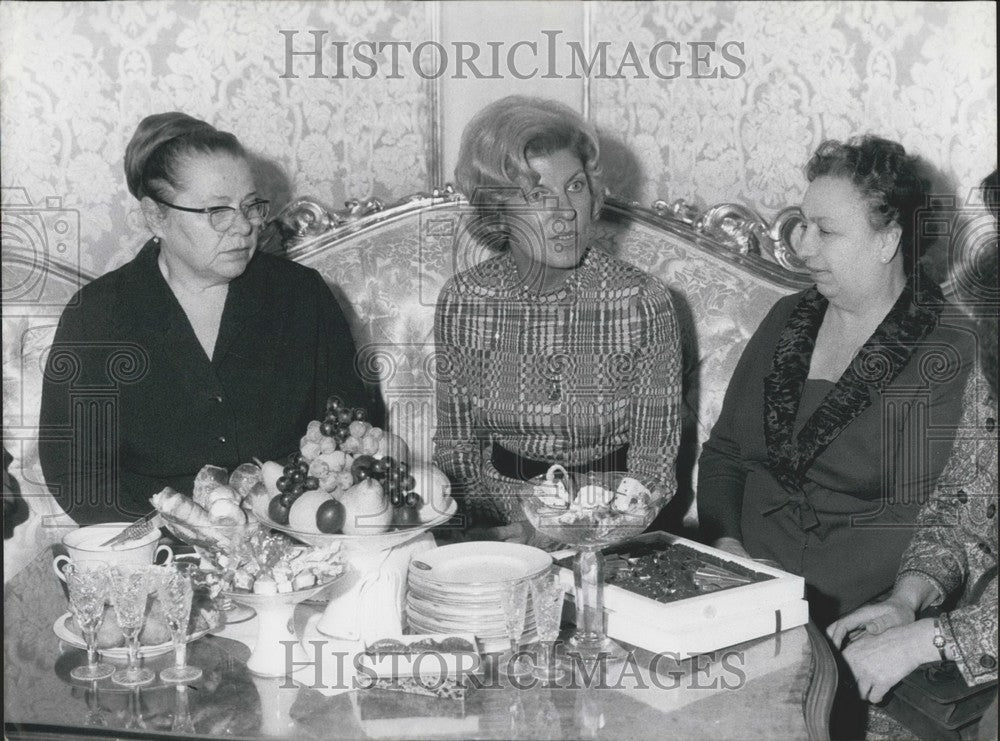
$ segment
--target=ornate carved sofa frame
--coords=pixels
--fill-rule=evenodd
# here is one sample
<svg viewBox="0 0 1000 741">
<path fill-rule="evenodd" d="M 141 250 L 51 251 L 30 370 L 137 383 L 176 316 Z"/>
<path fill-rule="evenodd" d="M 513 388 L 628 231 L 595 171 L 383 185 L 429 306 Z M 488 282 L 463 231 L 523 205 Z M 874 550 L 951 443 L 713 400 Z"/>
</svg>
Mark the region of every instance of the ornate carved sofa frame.
<svg viewBox="0 0 1000 741">
<path fill-rule="evenodd" d="M 392 427 L 411 443 L 416 458 L 430 458 L 434 423 L 433 315 L 436 298 L 443 283 L 455 272 L 486 256 L 462 239 L 462 219 L 468 208 L 463 198 L 447 187 L 385 207 L 380 201 L 352 202 L 342 211 L 328 212 L 312 200 L 295 201 L 280 212 L 264 235 L 262 249 L 284 250 L 289 258 L 318 269 L 332 287 L 352 323 L 364 375 L 381 385 Z M 598 224 L 600 247 L 662 279 L 673 294 L 683 327 L 685 388 L 682 448 L 678 463 L 679 493 L 660 524 L 675 528 L 696 525 L 693 484 L 698 451 L 716 419 L 729 378 L 748 338 L 776 299 L 808 285 L 788 247 L 788 236 L 798 217 L 793 208 L 782 212 L 771 226 L 742 206 L 720 205 L 700 215 L 684 203 L 655 203 L 651 209 L 609 199 Z M 42 546 L 59 538 L 66 523 L 46 488 L 36 453 L 40 435 L 60 435 L 62 431 L 37 429 L 44 362 L 61 310 L 77 288 L 93 278 L 63 263 L 29 240 L 14 241 L 4 237 L 3 351 L 4 385 L 3 425 L 4 446 L 14 457 L 10 470 L 31 510 L 30 518 L 5 545 L 5 581 Z M 92 389 L 93 394 L 114 394 L 114 389 Z"/>
</svg>

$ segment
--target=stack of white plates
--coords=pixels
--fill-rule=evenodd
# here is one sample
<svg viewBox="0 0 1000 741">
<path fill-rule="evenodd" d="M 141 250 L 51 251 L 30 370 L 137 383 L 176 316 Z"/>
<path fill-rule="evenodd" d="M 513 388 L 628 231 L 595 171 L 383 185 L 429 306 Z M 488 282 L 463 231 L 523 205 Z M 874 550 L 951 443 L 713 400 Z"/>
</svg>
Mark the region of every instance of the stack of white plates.
<svg viewBox="0 0 1000 741">
<path fill-rule="evenodd" d="M 500 542 L 470 542 L 444 546 L 420 554 L 411 561 L 408 572 L 407 607 L 407 623 L 412 631 L 431 634 L 472 633 L 479 639 L 483 650 L 489 652 L 502 650 L 509 646 L 502 602 L 504 590 L 512 582 L 532 578 L 546 571 L 552 564 L 551 556 L 540 549 L 524 545 Z M 533 639 L 534 621 L 529 598 L 523 643 Z"/>
</svg>

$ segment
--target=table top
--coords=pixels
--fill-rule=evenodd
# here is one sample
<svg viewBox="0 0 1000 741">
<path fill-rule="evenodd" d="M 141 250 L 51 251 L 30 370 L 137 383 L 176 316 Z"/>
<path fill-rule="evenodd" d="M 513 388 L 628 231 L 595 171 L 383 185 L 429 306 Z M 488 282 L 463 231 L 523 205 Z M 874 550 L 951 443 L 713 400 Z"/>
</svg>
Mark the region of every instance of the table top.
<svg viewBox="0 0 1000 741">
<path fill-rule="evenodd" d="M 113 736 L 117 738 L 200 737 L 316 739 L 343 738 L 644 738 L 825 739 L 836 679 L 834 661 L 824 638 L 811 626 L 800 627 L 698 657 L 656 656 L 638 648 L 624 665 L 610 666 L 604 675 L 546 687 L 528 680 L 518 689 L 490 662 L 462 700 L 433 698 L 378 689 L 351 689 L 349 682 L 330 681 L 330 652 L 324 670 L 306 664 L 290 678 L 262 678 L 247 671 L 255 619 L 201 638 L 189 646 L 188 662 L 203 668 L 203 677 L 185 687 L 155 683 L 132 691 L 103 680 L 95 684 L 71 680 L 70 670 L 85 661 L 85 651 L 63 644 L 53 632 L 53 622 L 68 609 L 64 590 L 51 571 L 51 553 L 44 552 L 6 585 L 4 599 L 4 719 L 7 738 L 60 738 Z M 302 629 L 317 608 L 300 604 L 294 617 Z M 173 660 L 170 654 L 146 660 L 146 665 L 158 672 Z"/>
</svg>

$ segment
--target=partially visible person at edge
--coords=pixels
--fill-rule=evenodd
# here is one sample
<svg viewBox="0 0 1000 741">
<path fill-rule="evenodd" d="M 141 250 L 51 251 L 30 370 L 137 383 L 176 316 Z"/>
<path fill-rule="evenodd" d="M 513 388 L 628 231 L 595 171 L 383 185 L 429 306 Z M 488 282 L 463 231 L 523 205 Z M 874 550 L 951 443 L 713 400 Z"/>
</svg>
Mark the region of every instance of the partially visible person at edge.
<svg viewBox="0 0 1000 741">
<path fill-rule="evenodd" d="M 230 469 L 253 458 L 276 459 L 295 451 L 309 421 L 322 416 L 328 394 L 339 395 L 345 403 L 381 413 L 355 371 L 355 349 L 346 319 L 322 277 L 314 270 L 257 250 L 258 235 L 269 209 L 253 180 L 247 152 L 234 136 L 180 112 L 149 115 L 138 126 L 125 152 L 125 178 L 152 235 L 132 261 L 84 286 L 64 309 L 46 365 L 39 428 L 50 432 L 39 443 L 41 465 L 50 490 L 66 513 L 79 524 L 133 519 L 150 511 L 149 497 L 167 485 L 190 494 L 196 472 L 208 462 Z"/>
<path fill-rule="evenodd" d="M 703 539 L 735 554 L 770 560 L 805 578 L 812 619 L 822 626 L 891 589 L 901 554 L 910 540 L 920 503 L 926 500 L 950 452 L 953 438 L 942 439 L 931 431 L 953 430 L 961 414 L 961 398 L 973 351 L 972 329 L 946 314 L 943 293 L 919 265 L 923 244 L 914 227 L 928 187 L 916 160 L 897 143 L 867 135 L 847 142 L 824 141 L 806 166 L 809 183 L 801 208 L 805 219 L 796 247 L 816 285 L 778 301 L 749 341 L 730 382 L 721 413 L 700 457 L 698 482 L 699 518 Z"/>
<path fill-rule="evenodd" d="M 920 665 L 944 659 L 954 660 L 969 687 L 997 679 L 998 615 L 998 431 L 998 265 L 996 231 L 991 246 L 980 255 L 975 269 L 968 272 L 977 281 L 976 295 L 968 295 L 970 310 L 978 316 L 979 368 L 970 376 L 964 395 L 964 409 L 954 449 L 930 500 L 921 508 L 914 536 L 903 556 L 892 594 L 884 601 L 864 606 L 833 623 L 826 631 L 835 645 L 842 646 L 850 633 L 853 637 L 842 653 L 854 676 L 861 698 L 878 704 L 890 689 Z M 997 200 L 997 171 L 983 182 L 987 202 L 1000 222 Z M 995 705 L 991 733 L 996 736 Z"/>
<path fill-rule="evenodd" d="M 471 537 L 544 543 L 527 523 L 517 498 L 523 482 L 558 462 L 573 472 L 626 471 L 666 502 L 676 490 L 674 466 L 679 441 L 680 361 L 678 325 L 668 292 L 658 280 L 593 246 L 591 224 L 598 218 L 603 198 L 597 133 L 579 114 L 558 102 L 512 95 L 488 106 L 473 118 L 464 131 L 455 178 L 481 217 L 470 230 L 496 255 L 452 278 L 442 289 L 436 310 L 435 339 L 441 360 L 437 399 L 436 463 L 453 481 Z"/>
</svg>

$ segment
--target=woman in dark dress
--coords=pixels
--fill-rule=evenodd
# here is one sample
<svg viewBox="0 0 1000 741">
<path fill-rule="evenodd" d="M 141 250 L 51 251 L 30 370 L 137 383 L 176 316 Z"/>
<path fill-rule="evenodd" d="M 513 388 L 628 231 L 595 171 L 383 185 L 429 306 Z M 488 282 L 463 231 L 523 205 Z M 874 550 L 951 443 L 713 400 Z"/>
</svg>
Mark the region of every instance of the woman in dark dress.
<svg viewBox="0 0 1000 741">
<path fill-rule="evenodd" d="M 949 315 L 941 291 L 918 265 L 920 241 L 914 237 L 917 209 L 924 205 L 925 182 L 919 177 L 917 163 L 900 145 L 874 136 L 843 143 L 824 142 L 806 167 L 810 183 L 802 205 L 805 223 L 797 249 L 815 279 L 813 288 L 779 300 L 748 343 L 728 388 L 723 409 L 700 458 L 698 493 L 699 518 L 704 539 L 736 554 L 774 560 L 789 571 L 805 576 L 812 617 L 822 626 L 891 588 L 921 503 L 926 500 L 950 452 L 972 351 L 972 330 Z"/>
<path fill-rule="evenodd" d="M 65 511 L 80 524 L 136 518 L 150 510 L 148 498 L 166 485 L 190 493 L 195 474 L 206 462 L 231 468 L 254 457 L 271 460 L 295 451 L 309 421 L 322 416 L 327 395 L 338 394 L 347 404 L 370 407 L 376 403 L 354 371 L 355 350 L 347 322 L 325 282 L 316 271 L 255 249 L 269 203 L 258 195 L 245 150 L 234 136 L 184 114 L 174 112 L 149 116 L 141 122 L 126 150 L 125 169 L 130 192 L 138 199 L 152 237 L 131 262 L 82 288 L 63 312 L 46 367 L 40 421 L 40 459 L 49 489 Z"/>
</svg>

